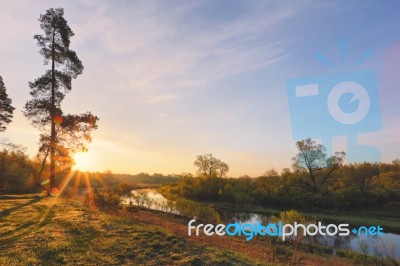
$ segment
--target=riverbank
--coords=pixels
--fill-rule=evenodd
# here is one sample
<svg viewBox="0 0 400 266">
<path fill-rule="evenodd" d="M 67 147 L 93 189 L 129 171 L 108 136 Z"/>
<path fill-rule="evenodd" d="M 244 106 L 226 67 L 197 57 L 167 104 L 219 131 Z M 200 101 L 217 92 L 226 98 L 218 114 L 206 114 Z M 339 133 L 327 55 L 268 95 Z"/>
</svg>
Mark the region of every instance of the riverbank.
<svg viewBox="0 0 400 266">
<path fill-rule="evenodd" d="M 159 226 L 146 222 L 140 222 L 136 219 L 122 215 L 101 212 L 95 209 L 91 209 L 79 202 L 58 198 L 19 195 L 15 197 L 8 197 L 0 199 L 0 251 L 0 265 L 126 265 L 202 265 L 203 260 L 213 264 L 222 264 L 229 262 L 240 265 L 266 265 L 261 261 L 242 254 L 222 249 L 217 249 L 211 246 L 198 244 L 179 235 L 173 234 L 167 226 Z"/>
<path fill-rule="evenodd" d="M 96 265 L 130 265 L 135 264 L 158 265 L 284 265 L 292 264 L 319 265 L 353 265 L 352 260 L 338 257 L 331 254 L 320 255 L 291 250 L 284 246 L 280 246 L 276 251 L 264 241 L 256 240 L 250 242 L 238 237 L 208 237 L 204 236 L 194 237 L 187 237 L 187 220 L 169 215 L 150 211 L 135 211 L 119 210 L 114 212 L 106 213 L 86 207 L 83 203 L 59 198 L 20 195 L 16 197 L 9 197 L 0 199 L 0 247 L 2 251 L 0 258 L 0 265 L 48 265 L 71 264 Z"/>
<path fill-rule="evenodd" d="M 365 226 L 376 226 L 378 225 L 384 228 L 384 232 L 400 234 L 400 213 L 399 209 L 392 208 L 394 209 L 389 209 L 373 211 L 342 211 L 320 210 L 299 210 L 305 217 L 310 218 L 327 223 L 333 223 L 338 224 L 343 223 L 347 223 L 354 227 Z M 281 212 L 288 209 L 281 208 L 281 209 L 250 205 L 242 205 L 242 206 L 225 203 L 205 202 L 206 204 L 210 204 L 218 210 L 227 210 L 236 212 L 253 213 L 272 215 L 277 215 Z"/>
</svg>

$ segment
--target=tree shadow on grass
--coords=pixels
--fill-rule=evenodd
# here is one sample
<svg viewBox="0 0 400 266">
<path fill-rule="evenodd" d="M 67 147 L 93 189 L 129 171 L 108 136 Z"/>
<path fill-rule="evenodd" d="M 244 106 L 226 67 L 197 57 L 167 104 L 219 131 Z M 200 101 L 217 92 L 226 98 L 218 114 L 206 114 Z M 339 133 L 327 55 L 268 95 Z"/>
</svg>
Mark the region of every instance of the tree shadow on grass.
<svg viewBox="0 0 400 266">
<path fill-rule="evenodd" d="M 3 218 L 10 215 L 13 212 L 22 208 L 26 206 L 31 205 L 40 201 L 44 198 L 42 197 L 36 197 L 27 202 L 8 209 L 6 209 L 1 212 L 0 213 L 0 218 Z"/>
<path fill-rule="evenodd" d="M 22 223 L 18 226 L 12 230 L 7 231 L 0 233 L 0 238 L 2 238 L 7 237 L 12 235 L 16 232 L 21 232 L 30 227 L 36 224 L 36 222 L 34 221 L 27 221 L 29 222 Z M 1 244 L 1 239 L 0 242 Z"/>
<path fill-rule="evenodd" d="M 40 227 L 42 227 L 52 222 L 52 221 L 55 216 L 54 206 L 49 207 L 51 208 L 45 208 L 45 209 L 44 213 L 41 213 L 37 226 Z"/>
<path fill-rule="evenodd" d="M 27 199 L 40 198 L 43 197 L 39 194 L 27 194 L 17 195 L 19 194 L 13 195 L 13 194 L 11 195 L 0 195 L 0 200 L 12 200 L 23 199 Z"/>
<path fill-rule="evenodd" d="M 52 221 L 55 216 L 54 205 L 50 206 L 36 205 L 31 207 L 37 211 L 26 217 L 28 221 L 21 221 L 17 226 L 10 230 L 5 231 L 0 233 L 0 246 L 9 243 L 14 243 L 31 232 L 34 232 L 33 228 L 38 228 L 43 227 L 52 222 Z M 0 213 L 0 222 L 5 216 L 9 216 L 13 212 L 24 207 L 28 206 L 40 201 L 43 198 L 35 198 L 28 202 L 23 204 L 18 205 L 12 208 L 5 210 L 7 214 L 3 217 Z"/>
</svg>

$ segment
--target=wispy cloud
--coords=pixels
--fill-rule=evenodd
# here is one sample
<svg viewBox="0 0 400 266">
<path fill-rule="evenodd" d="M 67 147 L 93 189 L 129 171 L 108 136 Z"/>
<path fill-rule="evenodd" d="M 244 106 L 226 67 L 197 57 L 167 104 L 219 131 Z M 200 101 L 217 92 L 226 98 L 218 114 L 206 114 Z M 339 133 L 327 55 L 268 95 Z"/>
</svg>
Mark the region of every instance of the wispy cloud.
<svg viewBox="0 0 400 266">
<path fill-rule="evenodd" d="M 139 94 L 139 100 L 150 103 L 173 99 L 176 97 L 164 97 L 174 90 L 184 88 L 199 87 L 214 81 L 256 68 L 272 64 L 284 58 L 286 54 L 282 47 L 283 41 L 273 40 L 267 36 L 273 33 L 278 25 L 289 19 L 293 14 L 285 9 L 276 8 L 273 12 L 250 12 L 235 20 L 216 24 L 201 17 L 190 17 L 196 10 L 200 4 L 185 4 L 173 5 L 166 13 L 163 5 L 156 5 L 152 2 L 141 2 L 139 6 L 131 5 L 117 8 L 118 16 L 111 17 L 110 13 L 116 11 L 111 2 L 103 2 L 101 6 L 96 5 L 89 18 L 76 30 L 80 45 L 93 44 L 92 52 L 107 62 L 107 75 L 115 76 L 119 78 L 117 90 L 134 91 Z M 161 96 L 153 97 L 156 92 L 160 92 Z"/>
<path fill-rule="evenodd" d="M 285 80 L 303 73 L 315 73 L 316 68 L 307 61 L 315 51 L 338 37 L 357 35 L 358 43 L 369 43 L 381 48 L 383 43 L 396 37 L 392 27 L 399 21 L 395 9 L 372 3 L 319 1 L 201 1 L 100 1 L 94 0 L 72 1 L 0 1 L 0 34 L 2 38 L 0 45 L 0 74 L 4 78 L 9 94 L 17 108 L 15 120 L 4 135 L 29 147 L 31 154 L 35 153 L 38 139 L 25 136 L 35 134 L 28 120 L 22 117 L 20 110 L 30 97 L 27 83 L 43 74 L 44 68 L 33 35 L 40 32 L 38 17 L 51 7 L 64 6 L 65 16 L 76 35 L 71 39 L 71 45 L 85 65 L 84 74 L 73 82 L 73 89 L 62 105 L 66 112 L 80 113 L 90 110 L 100 117 L 100 127 L 94 134 L 92 147 L 99 159 L 98 164 L 119 171 L 160 171 L 165 173 L 182 170 L 191 171 L 194 156 L 203 152 L 211 152 L 232 164 L 233 175 L 246 173 L 257 174 L 272 166 L 267 161 L 290 165 L 290 158 L 295 151 L 291 141 L 290 124 L 285 95 Z M 393 71 L 392 80 L 397 83 L 388 83 L 382 93 L 387 96 L 381 113 L 388 119 L 396 120 L 394 85 L 399 84 Z M 395 135 L 384 135 L 386 142 L 394 143 Z"/>
</svg>

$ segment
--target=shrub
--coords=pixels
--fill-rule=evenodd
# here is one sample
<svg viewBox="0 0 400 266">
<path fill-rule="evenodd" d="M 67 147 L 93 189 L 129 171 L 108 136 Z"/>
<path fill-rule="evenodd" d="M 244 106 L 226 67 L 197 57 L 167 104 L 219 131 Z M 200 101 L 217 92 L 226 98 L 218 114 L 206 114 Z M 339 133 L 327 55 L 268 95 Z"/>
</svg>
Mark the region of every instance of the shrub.
<svg viewBox="0 0 400 266">
<path fill-rule="evenodd" d="M 307 225 L 309 222 L 301 213 L 295 210 L 290 210 L 288 211 L 284 211 L 279 214 L 279 217 L 275 216 L 271 217 L 273 222 L 276 223 L 281 222 L 284 224 L 289 224 L 294 225 L 295 222 Z M 299 228 L 299 231 L 297 232 L 297 236 L 293 234 L 286 239 L 286 243 L 288 243 L 297 247 L 298 245 L 304 237 L 304 234 L 303 229 Z"/>
<path fill-rule="evenodd" d="M 121 204 L 121 199 L 119 195 L 114 192 L 110 190 L 102 191 L 98 190 L 94 190 L 93 194 L 92 195 L 93 202 L 97 207 L 108 210 L 112 210 L 120 208 Z M 91 197 L 90 192 L 89 194 L 88 192 L 87 197 Z"/>
<path fill-rule="evenodd" d="M 140 192 L 136 192 L 131 195 L 131 199 L 132 199 L 134 204 L 139 208 L 142 208 L 151 209 L 151 208 L 154 203 L 151 199 L 146 193 Z"/>
<path fill-rule="evenodd" d="M 195 218 L 203 222 L 208 223 L 220 223 L 221 220 L 219 215 L 212 206 L 200 204 L 192 201 L 181 198 L 176 200 L 175 205 L 176 211 L 183 216 L 191 218 Z"/>
</svg>

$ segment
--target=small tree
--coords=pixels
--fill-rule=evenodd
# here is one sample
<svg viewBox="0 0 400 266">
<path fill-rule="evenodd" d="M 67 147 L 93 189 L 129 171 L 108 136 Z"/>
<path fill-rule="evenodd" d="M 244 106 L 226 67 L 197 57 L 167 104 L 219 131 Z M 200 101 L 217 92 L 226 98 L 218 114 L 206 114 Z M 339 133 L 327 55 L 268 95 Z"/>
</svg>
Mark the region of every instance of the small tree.
<svg viewBox="0 0 400 266">
<path fill-rule="evenodd" d="M 322 145 L 317 143 L 310 138 L 304 140 L 296 142 L 296 146 L 299 152 L 292 160 L 294 169 L 302 171 L 303 170 L 308 171 L 308 179 L 303 180 L 303 185 L 304 184 L 314 193 L 318 192 L 336 170 L 340 168 L 342 164 L 346 154 L 343 152 L 337 152 L 332 156 L 328 157 L 326 153 L 326 148 Z"/>
<path fill-rule="evenodd" d="M 298 224 L 303 224 L 307 226 L 308 222 L 307 220 L 302 214 L 295 210 L 287 210 L 289 211 L 284 211 L 280 212 L 279 216 L 274 216 L 274 214 L 271 218 L 274 223 L 278 223 L 281 222 L 284 224 L 291 224 L 293 227 L 295 222 Z M 300 227 L 296 234 L 291 235 L 286 238 L 285 241 L 290 244 L 296 247 L 296 248 L 304 237 L 304 230 Z"/>
<path fill-rule="evenodd" d="M 45 14 L 40 16 L 39 21 L 44 34 L 33 36 L 37 41 L 40 48 L 40 53 L 44 58 L 45 65 L 51 63 L 51 68 L 42 76 L 34 81 L 29 83 L 31 90 L 30 94 L 34 98 L 27 102 L 25 106 L 24 115 L 31 120 L 33 125 L 41 131 L 39 152 L 45 163 L 49 156 L 50 162 L 50 189 L 56 186 L 55 181 L 57 167 L 67 167 L 71 165 L 72 160 L 69 153 L 81 150 L 86 150 L 83 141 L 91 142 L 90 132 L 97 128 L 98 117 L 93 115 L 89 112 L 80 115 L 64 114 L 61 108 L 61 102 L 72 87 L 72 80 L 82 73 L 83 69 L 82 63 L 74 51 L 69 48 L 70 44 L 70 39 L 74 34 L 64 17 L 64 12 L 62 8 L 55 9 L 51 8 Z"/>
<path fill-rule="evenodd" d="M 6 192 L 4 191 L 10 187 L 14 187 L 15 188 L 19 186 L 19 189 L 22 191 L 27 188 L 23 184 L 27 179 L 31 178 L 34 170 L 26 154 L 26 150 L 23 146 L 14 144 L 9 142 L 5 140 L 0 140 L 0 147 L 2 148 L 0 151 L 0 194 Z"/>
<path fill-rule="evenodd" d="M 225 176 L 228 171 L 229 173 L 229 166 L 224 162 L 216 158 L 210 153 L 211 154 L 197 155 L 194 164 L 198 168 L 197 172 L 202 176 L 207 177 L 215 176 L 221 177 Z"/>
<path fill-rule="evenodd" d="M 11 105 L 12 101 L 8 96 L 6 90 L 2 77 L 0 75 L 0 132 L 5 131 L 6 127 L 6 125 L 10 123 L 12 120 L 13 115 L 13 111 L 16 109 Z"/>
</svg>

